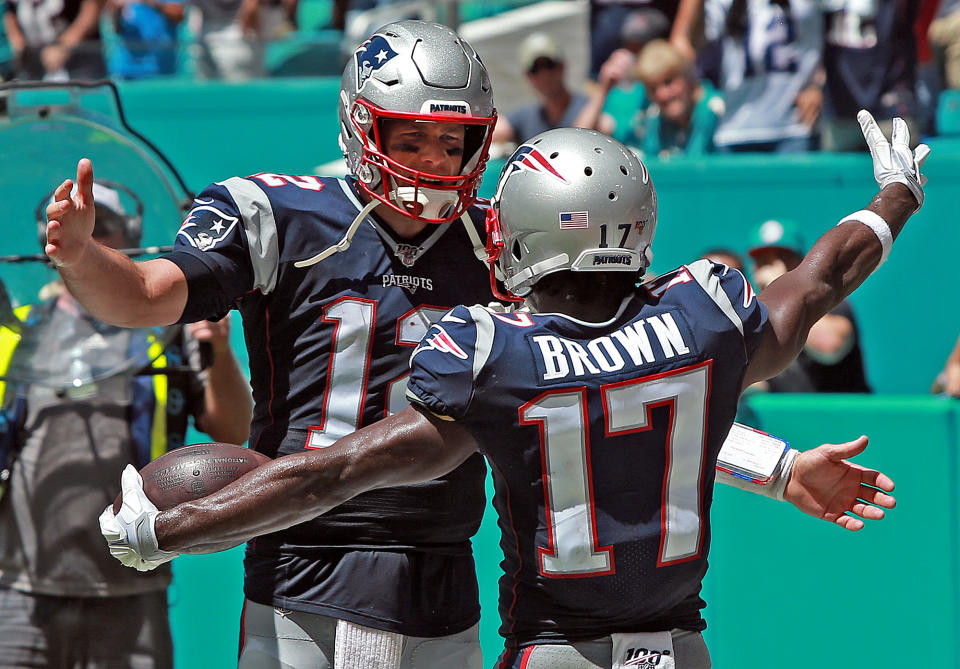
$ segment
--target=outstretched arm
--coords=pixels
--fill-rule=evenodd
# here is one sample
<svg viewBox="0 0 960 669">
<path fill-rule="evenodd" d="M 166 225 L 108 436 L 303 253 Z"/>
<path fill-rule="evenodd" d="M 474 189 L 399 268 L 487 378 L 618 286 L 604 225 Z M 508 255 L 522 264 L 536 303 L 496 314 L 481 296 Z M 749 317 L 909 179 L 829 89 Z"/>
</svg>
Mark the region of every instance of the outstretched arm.
<svg viewBox="0 0 960 669">
<path fill-rule="evenodd" d="M 454 469 L 476 451 L 476 442 L 465 428 L 413 406 L 343 438 L 328 448 L 284 456 L 260 467 L 213 494 L 159 513 L 136 486 L 123 485 L 123 506 L 115 519 L 109 506 L 101 517 L 101 529 L 116 556 L 122 550 L 137 555 L 127 565 L 150 569 L 179 553 L 206 553 L 220 551 L 266 533 L 277 531 L 316 517 L 352 497 L 369 490 L 432 480 Z"/>
<path fill-rule="evenodd" d="M 100 320 L 125 327 L 138 327 L 173 324 L 179 320 L 187 301 L 186 277 L 177 265 L 163 258 L 137 263 L 122 254 L 96 242 L 92 236 L 95 218 L 92 163 L 82 158 L 77 167 L 77 192 L 71 196 L 74 180 L 67 179 L 55 190 L 54 202 L 47 206 L 47 243 L 44 250 L 57 268 L 67 288 L 84 307 Z"/>
<path fill-rule="evenodd" d="M 797 268 L 785 274 L 765 288 L 758 298 L 768 307 L 769 320 L 761 342 L 747 368 L 743 388 L 771 377 L 783 370 L 801 351 L 811 327 L 863 282 L 885 257 L 891 243 L 898 235 L 909 217 L 922 206 L 923 196 L 920 167 L 930 151 L 925 145 L 919 145 L 914 153 L 909 147 L 909 132 L 902 119 L 894 119 L 892 144 L 887 142 L 869 112 L 861 111 L 858 117 L 873 158 L 875 176 L 881 189 L 865 210 L 853 214 L 821 237 Z"/>
<path fill-rule="evenodd" d="M 824 444 L 814 449 L 802 452 L 790 449 L 783 453 L 772 476 L 761 482 L 731 473 L 726 467 L 736 468 L 737 453 L 741 462 L 764 461 L 768 447 L 762 439 L 743 438 L 752 432 L 763 434 L 753 428 L 739 429 L 739 437 L 730 446 L 733 429 L 721 452 L 721 461 L 717 464 L 716 481 L 752 493 L 791 503 L 804 513 L 855 531 L 863 528 L 863 520 L 847 514 L 854 514 L 868 520 L 881 520 L 885 514 L 881 507 L 893 508 L 897 502 L 889 493 L 895 488 L 892 480 L 880 472 L 851 463 L 848 459 L 863 452 L 869 440 L 864 436 L 841 445 Z M 734 430 L 744 427 L 734 424 Z"/>
<path fill-rule="evenodd" d="M 799 453 L 793 465 L 792 472 L 784 493 L 784 498 L 805 513 L 828 522 L 835 523 L 848 530 L 857 531 L 864 527 L 864 520 L 881 520 L 885 515 L 883 508 L 893 509 L 897 502 L 889 493 L 894 490 L 894 482 L 883 473 L 847 461 L 867 448 L 868 438 L 864 435 L 855 440 L 838 445 L 824 444 L 814 449 Z"/>
</svg>

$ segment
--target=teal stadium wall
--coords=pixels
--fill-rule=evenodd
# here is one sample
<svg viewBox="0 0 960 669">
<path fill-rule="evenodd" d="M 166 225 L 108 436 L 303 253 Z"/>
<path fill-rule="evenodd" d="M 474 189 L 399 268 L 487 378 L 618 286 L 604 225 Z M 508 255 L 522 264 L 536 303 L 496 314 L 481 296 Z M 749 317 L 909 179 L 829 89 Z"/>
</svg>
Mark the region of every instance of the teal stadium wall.
<svg viewBox="0 0 960 669">
<path fill-rule="evenodd" d="M 705 585 L 707 636 L 717 668 L 743 667 L 880 666 L 905 653 L 921 665 L 960 669 L 957 633 L 960 628 L 960 527 L 957 494 L 958 402 L 923 396 L 960 331 L 957 291 L 952 270 L 958 245 L 956 186 L 960 172 L 960 143 L 950 139 L 933 139 L 927 205 L 908 225 L 886 265 L 852 297 L 860 324 L 870 380 L 880 395 L 871 397 L 811 396 L 758 397 L 751 401 L 762 427 L 803 448 L 869 433 L 873 441 L 863 461 L 890 473 L 898 483 L 899 507 L 884 521 L 854 535 L 803 516 L 791 508 L 727 489 L 716 492 L 711 570 Z M 337 157 L 337 79 L 272 81 L 252 84 L 145 82 L 122 84 L 121 93 L 130 123 L 165 151 L 194 190 L 226 177 L 266 171 L 301 174 Z M 740 156 L 648 163 L 661 201 L 653 270 L 660 272 L 691 260 L 708 247 L 720 245 L 743 251 L 751 227 L 770 217 L 789 217 L 803 225 L 810 242 L 846 214 L 865 206 L 875 190 L 868 156 L 808 155 L 794 157 Z M 236 549 L 220 555 L 178 558 L 170 597 L 178 669 L 230 666 L 236 655 L 242 552 Z M 498 652 L 495 581 L 500 557 L 495 523 L 489 512 L 475 541 L 484 607 L 481 635 L 488 667 Z M 491 194 L 501 162 L 492 163 L 482 193 Z M 235 345 L 245 360 L 237 327 Z"/>
</svg>

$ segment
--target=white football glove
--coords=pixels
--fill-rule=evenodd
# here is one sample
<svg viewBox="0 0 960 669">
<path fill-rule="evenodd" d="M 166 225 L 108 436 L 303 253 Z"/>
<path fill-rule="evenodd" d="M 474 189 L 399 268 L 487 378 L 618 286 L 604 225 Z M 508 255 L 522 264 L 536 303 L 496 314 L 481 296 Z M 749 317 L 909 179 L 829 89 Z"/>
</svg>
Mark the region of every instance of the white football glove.
<svg viewBox="0 0 960 669">
<path fill-rule="evenodd" d="M 881 189 L 890 183 L 902 183 L 910 189 L 918 202 L 917 211 L 922 206 L 924 199 L 923 185 L 928 180 L 920 173 L 920 169 L 930 152 L 930 148 L 925 144 L 920 144 L 914 150 L 910 150 L 910 136 L 908 127 L 902 118 L 894 118 L 891 142 L 888 142 L 869 111 L 861 110 L 857 117 L 873 160 L 875 178 Z"/>
<path fill-rule="evenodd" d="M 156 506 L 149 500 L 144 492 L 142 478 L 134 467 L 128 464 L 121 475 L 122 506 L 118 514 L 113 513 L 112 504 L 107 506 L 99 518 L 100 531 L 106 540 L 111 554 L 123 564 L 141 571 L 151 570 L 173 559 L 178 553 L 159 550 L 155 529 L 155 520 L 159 512 Z"/>
</svg>

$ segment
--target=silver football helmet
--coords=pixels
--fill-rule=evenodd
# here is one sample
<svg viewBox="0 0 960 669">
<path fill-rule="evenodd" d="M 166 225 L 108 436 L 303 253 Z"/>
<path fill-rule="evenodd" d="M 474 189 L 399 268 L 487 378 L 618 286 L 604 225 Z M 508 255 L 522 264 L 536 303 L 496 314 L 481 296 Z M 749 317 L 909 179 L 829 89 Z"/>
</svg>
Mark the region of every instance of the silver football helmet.
<svg viewBox="0 0 960 669">
<path fill-rule="evenodd" d="M 657 204 L 655 189 L 647 169 L 634 153 L 616 140 L 596 131 L 576 128 L 559 128 L 542 133 L 520 146 L 507 161 L 502 171 L 487 222 L 487 242 L 488 262 L 497 264 L 504 287 L 516 295 L 525 296 L 540 278 L 556 271 L 645 271 L 652 259 L 651 245 L 656 230 Z"/>
<path fill-rule="evenodd" d="M 340 143 L 348 167 L 366 193 L 395 210 L 416 219 L 436 223 L 446 222 L 459 217 L 476 198 L 476 192 L 488 155 L 496 115 L 488 73 L 474 49 L 446 26 L 421 21 L 401 21 L 384 26 L 357 48 L 345 67 L 340 88 Z M 454 176 L 432 174 L 412 169 L 388 158 L 381 143 L 381 123 L 385 118 L 463 124 L 466 131 L 461 172 Z"/>
</svg>

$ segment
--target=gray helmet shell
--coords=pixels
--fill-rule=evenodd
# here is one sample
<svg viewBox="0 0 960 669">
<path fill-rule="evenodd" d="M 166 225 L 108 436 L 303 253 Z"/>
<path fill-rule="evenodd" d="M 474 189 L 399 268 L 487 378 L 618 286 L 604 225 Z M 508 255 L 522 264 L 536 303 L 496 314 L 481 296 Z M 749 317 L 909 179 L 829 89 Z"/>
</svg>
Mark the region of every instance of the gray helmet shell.
<svg viewBox="0 0 960 669">
<path fill-rule="evenodd" d="M 526 295 L 540 278 L 556 271 L 627 271 L 640 273 L 648 267 L 652 259 L 651 247 L 657 224 L 657 203 L 654 185 L 647 169 L 635 154 L 616 140 L 596 131 L 576 128 L 559 128 L 542 133 L 520 146 L 504 165 L 492 205 L 503 244 L 497 262 L 505 287 L 516 295 Z"/>
<path fill-rule="evenodd" d="M 448 190 L 460 192 L 461 196 L 473 198 L 486 162 L 492 130 L 496 117 L 490 80 L 486 70 L 475 50 L 448 27 L 423 21 L 401 21 L 384 26 L 357 48 L 345 67 L 341 82 L 339 111 L 340 125 L 340 143 L 348 168 L 370 194 L 386 202 L 393 184 L 385 183 L 392 176 L 397 181 L 397 169 L 385 155 L 379 141 L 377 122 L 383 118 L 407 118 L 416 120 L 464 123 L 467 127 L 462 170 L 456 181 L 446 181 Z"/>
</svg>

